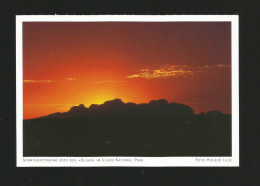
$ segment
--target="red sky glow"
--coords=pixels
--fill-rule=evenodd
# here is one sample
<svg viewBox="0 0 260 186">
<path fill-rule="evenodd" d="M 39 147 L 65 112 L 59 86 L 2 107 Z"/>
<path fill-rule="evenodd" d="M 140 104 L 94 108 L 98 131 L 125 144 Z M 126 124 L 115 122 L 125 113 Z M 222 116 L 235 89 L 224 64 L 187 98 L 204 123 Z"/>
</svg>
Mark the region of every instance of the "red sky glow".
<svg viewBox="0 0 260 186">
<path fill-rule="evenodd" d="M 121 99 L 125 102 L 145 103 L 157 99 L 166 99 L 170 102 L 175 102 L 189 105 L 195 113 L 206 112 L 210 110 L 219 110 L 224 113 L 231 114 L 231 22 L 225 22 L 94 22 L 23 22 L 23 99 L 24 119 L 33 118 L 57 112 L 67 112 L 71 106 L 83 103 L 87 106 L 94 104 L 101 104 L 105 101 L 117 98 Z"/>
</svg>

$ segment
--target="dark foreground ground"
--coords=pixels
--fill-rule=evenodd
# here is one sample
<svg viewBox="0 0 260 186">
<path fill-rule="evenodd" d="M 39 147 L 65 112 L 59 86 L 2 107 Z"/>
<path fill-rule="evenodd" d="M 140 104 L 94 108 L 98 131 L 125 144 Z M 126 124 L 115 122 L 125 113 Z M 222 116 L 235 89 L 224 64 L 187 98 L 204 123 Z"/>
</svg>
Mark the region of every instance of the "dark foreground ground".
<svg viewBox="0 0 260 186">
<path fill-rule="evenodd" d="M 231 115 L 224 115 L 216 117 L 202 116 L 195 116 L 187 118 L 179 118 L 123 117 L 103 117 L 81 118 L 70 118 L 42 119 L 24 120 L 24 156 L 88 156 L 231 156 Z"/>
</svg>

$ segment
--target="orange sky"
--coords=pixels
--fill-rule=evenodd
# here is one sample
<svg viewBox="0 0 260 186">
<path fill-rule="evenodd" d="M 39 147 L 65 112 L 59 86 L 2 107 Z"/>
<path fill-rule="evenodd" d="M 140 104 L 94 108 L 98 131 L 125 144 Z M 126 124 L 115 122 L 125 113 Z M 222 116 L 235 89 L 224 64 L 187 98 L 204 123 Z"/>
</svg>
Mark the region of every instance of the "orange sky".
<svg viewBox="0 0 260 186">
<path fill-rule="evenodd" d="M 84 104 L 88 106 L 95 103 L 100 104 L 107 100 L 120 98 L 125 102 L 143 103 L 155 99 L 166 99 L 170 102 L 184 103 L 192 107 L 195 113 L 204 112 L 211 110 L 219 110 L 225 113 L 231 113 L 231 24 L 227 22 L 203 23 L 182 22 L 176 23 L 144 23 L 122 22 L 76 23 L 68 22 L 64 23 L 44 22 L 24 22 L 23 27 L 23 75 L 24 81 L 23 85 L 24 97 L 24 119 L 32 118 L 49 114 L 55 112 L 65 112 L 73 105 Z"/>
</svg>

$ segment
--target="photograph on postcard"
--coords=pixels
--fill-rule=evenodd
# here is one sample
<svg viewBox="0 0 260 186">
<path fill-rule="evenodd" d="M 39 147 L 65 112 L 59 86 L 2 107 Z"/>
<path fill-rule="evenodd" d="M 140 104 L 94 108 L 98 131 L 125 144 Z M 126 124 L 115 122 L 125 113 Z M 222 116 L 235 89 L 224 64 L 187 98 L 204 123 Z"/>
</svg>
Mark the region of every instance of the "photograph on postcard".
<svg viewBox="0 0 260 186">
<path fill-rule="evenodd" d="M 193 158 L 199 166 L 208 161 L 228 166 L 228 161 L 232 166 L 232 156 L 238 156 L 234 149 L 234 127 L 238 128 L 238 123 L 234 124 L 233 115 L 234 106 L 232 98 L 232 85 L 238 83 L 232 77 L 233 65 L 239 65 L 233 56 L 232 47 L 232 20 L 228 19 L 214 20 L 206 19 L 201 21 L 190 19 L 175 21 L 172 15 L 172 19 L 150 20 L 148 15 L 145 20 L 132 19 L 121 15 L 122 20 L 100 20 L 98 16 L 97 21 L 92 17 L 88 20 L 89 16 L 82 16 L 87 20 L 76 20 L 77 16 L 70 20 L 66 20 L 66 16 L 59 16 L 65 18 L 53 22 L 50 15 L 41 20 L 36 17 L 31 20 L 20 20 L 19 32 L 21 41 L 20 55 L 21 77 L 17 82 L 21 87 L 22 102 L 19 108 L 20 118 L 16 121 L 22 131 L 17 131 L 21 145 L 19 153 L 26 165 L 30 158 L 36 158 L 33 162 L 40 158 L 57 158 L 56 166 L 67 164 L 59 160 L 63 157 L 74 160 L 81 166 L 88 166 L 88 162 L 95 167 L 95 162 L 101 166 L 110 166 L 118 160 L 123 165 L 131 166 L 131 161 L 133 165 L 149 166 L 149 162 L 142 164 L 147 159 L 157 162 L 156 166 L 175 166 L 171 161 L 160 164 L 163 158 Z"/>
</svg>

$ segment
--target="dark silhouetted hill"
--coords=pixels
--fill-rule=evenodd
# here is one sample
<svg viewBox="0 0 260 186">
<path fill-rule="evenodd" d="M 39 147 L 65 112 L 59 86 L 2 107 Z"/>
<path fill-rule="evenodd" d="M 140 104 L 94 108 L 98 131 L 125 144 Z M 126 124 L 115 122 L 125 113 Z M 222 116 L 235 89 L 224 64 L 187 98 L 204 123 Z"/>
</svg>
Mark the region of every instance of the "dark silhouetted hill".
<svg viewBox="0 0 260 186">
<path fill-rule="evenodd" d="M 137 104 L 129 102 L 130 103 L 125 103 L 120 99 L 115 99 L 113 100 L 107 101 L 103 104 L 99 105 L 93 104 L 88 108 L 81 104 L 78 106 L 73 106 L 68 112 L 51 114 L 47 116 L 39 117 L 42 118 L 59 118 L 78 117 L 107 116 L 130 116 L 135 117 L 139 116 L 156 117 L 160 116 L 163 117 L 187 117 L 194 116 L 193 110 L 188 106 L 182 104 L 172 103 L 168 103 L 166 99 L 157 100 L 153 100 L 148 103 Z"/>
<path fill-rule="evenodd" d="M 159 100 L 154 100 L 146 104 L 125 103 L 118 99 L 107 101 L 101 105 L 92 105 L 88 108 L 82 104 L 78 106 L 73 106 L 68 112 L 51 114 L 43 117 L 28 120 L 24 120 L 24 156 L 106 156 L 231 156 L 231 115 L 225 115 L 218 111 L 212 111 L 195 115 L 192 109 L 188 106 L 182 104 L 170 103 L 163 99 Z"/>
</svg>

